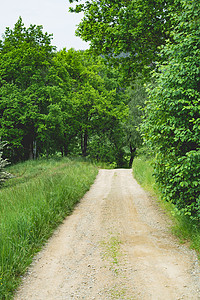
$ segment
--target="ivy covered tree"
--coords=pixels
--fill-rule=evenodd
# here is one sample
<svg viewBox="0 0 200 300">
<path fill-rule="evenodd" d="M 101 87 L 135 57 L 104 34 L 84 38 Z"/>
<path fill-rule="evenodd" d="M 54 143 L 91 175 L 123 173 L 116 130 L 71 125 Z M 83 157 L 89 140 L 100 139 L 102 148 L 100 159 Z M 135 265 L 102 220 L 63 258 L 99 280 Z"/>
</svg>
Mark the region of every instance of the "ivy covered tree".
<svg viewBox="0 0 200 300">
<path fill-rule="evenodd" d="M 155 172 L 156 178 L 161 187 L 165 198 L 170 201 L 173 201 L 177 207 L 182 213 L 191 217 L 200 219 L 200 182 L 199 178 L 200 170 L 200 79 L 199 75 L 200 65 L 200 29 L 199 22 L 200 8 L 199 1 L 194 0 L 190 1 L 184 0 L 179 0 L 182 7 L 182 12 L 171 16 L 174 20 L 175 26 L 172 33 L 172 42 L 168 42 L 161 52 L 162 57 L 165 58 L 165 62 L 160 65 L 158 73 L 153 73 L 156 81 L 156 86 L 149 86 L 149 97 L 145 111 L 146 115 L 142 128 L 144 133 L 144 137 L 156 154 Z"/>
</svg>

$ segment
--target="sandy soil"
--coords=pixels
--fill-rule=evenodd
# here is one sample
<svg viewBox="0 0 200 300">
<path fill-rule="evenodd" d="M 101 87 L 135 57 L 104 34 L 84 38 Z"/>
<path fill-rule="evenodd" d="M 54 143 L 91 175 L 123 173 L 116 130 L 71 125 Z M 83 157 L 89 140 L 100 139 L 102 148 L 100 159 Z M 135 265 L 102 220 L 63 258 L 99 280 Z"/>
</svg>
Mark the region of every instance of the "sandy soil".
<svg viewBox="0 0 200 300">
<path fill-rule="evenodd" d="M 156 204 L 141 188 L 133 178 L 130 170 L 118 169 L 116 170 L 100 170 L 95 182 L 89 191 L 81 201 L 71 216 L 67 217 L 63 224 L 58 228 L 43 250 L 37 256 L 15 297 L 15 300 L 77 299 L 122 299 L 157 300 L 200 299 L 200 269 L 195 252 L 180 244 L 170 233 L 169 222 L 164 214 Z"/>
</svg>

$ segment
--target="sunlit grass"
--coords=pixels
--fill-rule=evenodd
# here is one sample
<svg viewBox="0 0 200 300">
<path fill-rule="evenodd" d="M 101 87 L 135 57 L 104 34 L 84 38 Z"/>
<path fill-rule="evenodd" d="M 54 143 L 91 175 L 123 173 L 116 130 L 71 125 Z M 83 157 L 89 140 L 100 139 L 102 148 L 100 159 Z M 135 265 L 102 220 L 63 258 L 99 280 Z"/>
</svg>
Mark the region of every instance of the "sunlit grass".
<svg viewBox="0 0 200 300">
<path fill-rule="evenodd" d="M 17 286 L 20 280 L 20 276 L 23 275 L 31 261 L 33 256 L 41 247 L 51 235 L 53 231 L 63 220 L 68 215 L 72 212 L 74 206 L 81 198 L 89 188 L 96 176 L 98 171 L 96 167 L 88 163 L 72 161 L 66 159 L 54 160 L 49 160 L 29 161 L 9 168 L 9 171 L 16 176 L 9 181 L 5 187 L 0 190 L 0 299 L 11 299 L 14 290 Z"/>
<path fill-rule="evenodd" d="M 152 165 L 153 161 L 152 159 L 148 159 L 144 156 L 138 156 L 140 157 L 136 157 L 133 162 L 133 174 L 135 178 L 141 185 L 144 189 L 152 193 L 159 193 L 158 188 L 155 182 L 155 179 L 153 175 L 153 167 Z"/>
<path fill-rule="evenodd" d="M 154 178 L 153 173 L 152 159 L 149 159 L 144 156 L 136 157 L 133 163 L 133 172 L 134 176 L 144 189 L 148 191 L 151 195 L 155 196 L 162 207 L 167 213 L 173 222 L 172 228 L 172 232 L 178 237 L 181 243 L 189 242 L 191 247 L 197 251 L 198 255 L 200 255 L 200 224 L 190 219 L 186 216 L 181 216 L 175 208 L 173 204 L 162 200 L 162 196 L 157 185 Z"/>
</svg>

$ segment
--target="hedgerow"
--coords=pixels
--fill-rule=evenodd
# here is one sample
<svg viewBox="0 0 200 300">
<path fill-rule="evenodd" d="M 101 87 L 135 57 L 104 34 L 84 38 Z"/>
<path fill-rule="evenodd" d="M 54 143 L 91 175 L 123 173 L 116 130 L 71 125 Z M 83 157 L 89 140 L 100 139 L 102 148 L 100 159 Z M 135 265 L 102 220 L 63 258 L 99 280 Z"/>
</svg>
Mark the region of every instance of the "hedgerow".
<svg viewBox="0 0 200 300">
<path fill-rule="evenodd" d="M 175 25 L 172 34 L 172 41 L 169 41 L 162 49 L 161 54 L 165 61 L 159 66 L 158 71 L 154 73 L 155 80 L 154 85 L 148 86 L 148 93 L 149 97 L 146 104 L 144 121 L 142 127 L 144 138 L 156 154 L 155 171 L 155 176 L 158 183 L 166 200 L 171 201 L 176 205 L 181 214 L 188 215 L 193 219 L 200 219 L 200 182 L 199 178 L 200 170 L 200 84 L 199 76 L 200 70 L 200 28 L 199 24 L 200 6 L 200 1 L 192 1 L 180 0 L 183 9 L 173 17 Z"/>
</svg>

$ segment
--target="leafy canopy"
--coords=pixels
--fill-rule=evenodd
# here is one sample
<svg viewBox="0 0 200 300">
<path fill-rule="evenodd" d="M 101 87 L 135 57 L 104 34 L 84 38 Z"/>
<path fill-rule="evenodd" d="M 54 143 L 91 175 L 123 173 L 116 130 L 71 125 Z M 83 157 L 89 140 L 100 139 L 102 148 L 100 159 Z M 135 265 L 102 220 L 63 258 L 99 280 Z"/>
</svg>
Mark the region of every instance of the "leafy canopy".
<svg viewBox="0 0 200 300">
<path fill-rule="evenodd" d="M 33 143 L 36 140 L 38 129 L 43 126 L 44 120 L 44 115 L 48 114 L 48 107 L 51 103 L 49 80 L 49 71 L 54 55 L 54 48 L 51 44 L 51 35 L 42 32 L 42 26 L 38 26 L 32 25 L 28 28 L 25 27 L 20 16 L 13 30 L 7 27 L 1 43 L 0 52 L 0 118 L 0 136 L 9 143 L 13 147 L 9 154 L 12 160 L 32 157 Z"/>
<path fill-rule="evenodd" d="M 124 73 L 127 79 L 131 77 L 136 77 L 140 73 L 147 75 L 150 69 L 154 66 L 154 62 L 158 60 L 158 46 L 165 44 L 165 39 L 169 37 L 169 30 L 171 27 L 171 19 L 168 14 L 169 9 L 173 7 L 174 0 L 159 0 L 155 1 L 147 0 L 130 0 L 114 1 L 108 0 L 98 1 L 90 0 L 82 2 L 81 0 L 69 0 L 70 3 L 79 2 L 74 8 L 71 8 L 71 12 L 79 13 L 80 11 L 84 11 L 84 17 L 79 25 L 76 34 L 86 41 L 90 41 L 91 47 L 97 54 L 103 54 L 113 63 L 118 62 L 121 69 Z M 176 5 L 176 10 L 179 8 Z"/>
</svg>

